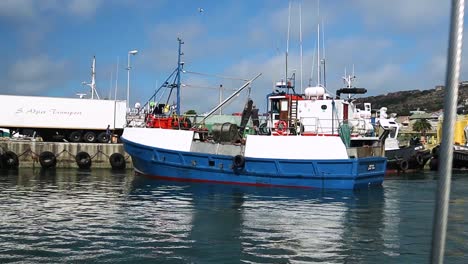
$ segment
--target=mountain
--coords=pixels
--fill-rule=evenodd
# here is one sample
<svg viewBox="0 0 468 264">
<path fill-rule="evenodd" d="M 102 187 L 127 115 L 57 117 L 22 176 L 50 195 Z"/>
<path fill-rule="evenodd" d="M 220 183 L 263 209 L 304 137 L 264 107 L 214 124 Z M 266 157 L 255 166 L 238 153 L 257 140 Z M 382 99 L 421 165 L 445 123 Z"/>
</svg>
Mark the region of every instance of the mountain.
<svg viewBox="0 0 468 264">
<path fill-rule="evenodd" d="M 359 105 L 365 102 L 368 102 L 372 104 L 372 109 L 379 109 L 382 107 L 387 107 L 387 113 L 396 113 L 400 116 L 410 115 L 410 111 L 419 109 L 428 112 L 432 112 L 437 111 L 443 108 L 444 94 L 445 88 L 442 86 L 438 86 L 434 89 L 426 90 L 413 90 L 393 92 L 383 95 L 374 96 L 358 98 L 356 99 L 355 104 Z M 460 104 L 468 98 L 468 82 L 464 82 L 459 85 L 458 102 Z"/>
</svg>

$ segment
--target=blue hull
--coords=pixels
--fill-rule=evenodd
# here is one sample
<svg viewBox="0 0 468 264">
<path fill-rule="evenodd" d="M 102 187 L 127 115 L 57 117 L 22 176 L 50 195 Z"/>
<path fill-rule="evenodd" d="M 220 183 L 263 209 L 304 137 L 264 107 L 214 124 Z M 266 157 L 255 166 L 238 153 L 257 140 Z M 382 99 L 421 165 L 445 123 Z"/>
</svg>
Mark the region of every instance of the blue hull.
<svg viewBox="0 0 468 264">
<path fill-rule="evenodd" d="M 382 185 L 386 168 L 386 157 L 369 157 L 356 159 L 334 160 L 267 159 L 245 157 L 245 165 L 241 168 L 234 168 L 233 163 L 233 157 L 225 155 L 215 155 L 204 153 L 183 152 L 145 146 L 122 139 L 124 144 L 125 151 L 131 156 L 135 170 L 147 176 L 169 180 L 203 182 L 210 182 L 226 184 L 307 188 L 348 189 L 367 188 L 372 185 Z"/>
</svg>

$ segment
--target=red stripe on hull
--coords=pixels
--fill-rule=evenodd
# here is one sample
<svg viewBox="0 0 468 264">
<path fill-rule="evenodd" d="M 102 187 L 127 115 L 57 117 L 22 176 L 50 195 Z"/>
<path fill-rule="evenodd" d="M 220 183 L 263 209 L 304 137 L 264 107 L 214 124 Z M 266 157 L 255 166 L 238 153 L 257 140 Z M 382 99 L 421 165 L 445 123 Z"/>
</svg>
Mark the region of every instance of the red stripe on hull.
<svg viewBox="0 0 468 264">
<path fill-rule="evenodd" d="M 246 186 L 267 187 L 278 187 L 287 188 L 308 189 L 316 189 L 318 188 L 304 186 L 300 186 L 280 185 L 271 184 L 259 183 L 248 183 L 238 182 L 224 181 L 210 180 L 194 179 L 182 178 L 163 176 L 157 176 L 153 175 L 141 174 L 142 175 L 149 178 L 156 179 L 172 181 L 179 182 L 186 182 L 207 183 L 215 183 L 220 184 L 237 185 Z M 141 173 L 136 172 L 139 174 Z"/>
</svg>

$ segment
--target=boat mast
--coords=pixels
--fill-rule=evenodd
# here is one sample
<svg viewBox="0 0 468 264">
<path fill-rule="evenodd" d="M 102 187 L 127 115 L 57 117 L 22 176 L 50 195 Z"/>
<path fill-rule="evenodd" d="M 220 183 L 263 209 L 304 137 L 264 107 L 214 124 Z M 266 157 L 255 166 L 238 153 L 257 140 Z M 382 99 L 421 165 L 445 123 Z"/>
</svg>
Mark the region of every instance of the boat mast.
<svg viewBox="0 0 468 264">
<path fill-rule="evenodd" d="M 91 87 L 91 99 L 94 99 L 95 85 L 95 65 L 96 59 L 95 61 L 95 56 L 93 56 L 92 68 L 91 75 L 92 75 L 90 87 Z"/>
<path fill-rule="evenodd" d="M 95 77 L 96 73 L 95 68 L 96 64 L 96 60 L 95 56 L 93 56 L 93 60 L 91 69 L 91 83 L 88 83 L 84 82 L 81 84 L 89 86 L 91 90 L 91 99 L 94 99 L 94 94 L 96 94 L 97 99 L 101 99 L 100 98 L 97 92 L 96 88 Z"/>
<path fill-rule="evenodd" d="M 183 64 L 183 62 L 181 62 L 181 57 L 183 54 L 181 51 L 181 47 L 184 43 L 181 38 L 177 38 L 178 42 L 179 42 L 178 55 L 178 63 L 176 79 L 177 81 L 177 97 L 176 114 L 179 115 L 180 115 L 180 92 L 181 80 L 180 82 L 181 77 L 180 75 L 182 70 Z"/>
<path fill-rule="evenodd" d="M 325 48 L 324 27 L 323 18 L 321 23 L 322 29 L 322 41 L 323 57 L 322 61 L 323 65 L 323 86 L 326 87 L 327 87 L 326 82 L 326 61 Z"/>
<path fill-rule="evenodd" d="M 300 42 L 300 79 L 301 95 L 303 92 L 303 55 L 302 36 L 302 3 L 300 3 L 299 8 L 299 19 L 300 21 L 299 26 L 300 36 L 299 34 Z"/>
<path fill-rule="evenodd" d="M 320 58 L 320 26 L 318 23 L 317 28 L 317 41 L 318 45 L 317 54 L 317 86 L 321 86 L 321 81 Z"/>
<path fill-rule="evenodd" d="M 287 44 L 286 51 L 285 74 L 285 88 L 287 88 L 288 89 L 287 92 L 289 95 L 288 79 L 288 56 L 289 48 L 290 30 L 290 19 L 291 5 L 291 1 L 289 1 L 288 14 L 288 20 L 287 37 Z"/>
</svg>

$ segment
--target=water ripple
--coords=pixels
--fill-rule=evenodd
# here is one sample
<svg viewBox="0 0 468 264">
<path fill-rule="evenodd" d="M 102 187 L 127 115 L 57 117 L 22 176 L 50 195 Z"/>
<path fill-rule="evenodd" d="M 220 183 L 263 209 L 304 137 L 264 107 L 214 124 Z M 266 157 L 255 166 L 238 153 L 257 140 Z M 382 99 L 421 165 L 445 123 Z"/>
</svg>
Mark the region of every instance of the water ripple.
<svg viewBox="0 0 468 264">
<path fill-rule="evenodd" d="M 381 189 L 355 192 L 341 191 L 312 191 L 161 182 L 148 180 L 130 173 L 115 173 L 108 170 L 79 171 L 71 170 L 43 171 L 26 169 L 15 172 L 0 172 L 0 262 L 43 263 L 59 262 L 152 263 L 372 263 L 380 262 L 405 263 L 427 262 L 429 258 L 435 190 L 437 175 L 425 173 L 412 177 L 388 179 Z M 446 261 L 452 263 L 465 263 L 468 250 L 468 204 L 464 195 L 468 190 L 468 178 L 464 175 L 454 175 L 447 240 Z"/>
</svg>

